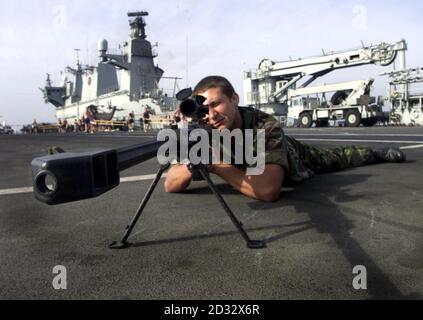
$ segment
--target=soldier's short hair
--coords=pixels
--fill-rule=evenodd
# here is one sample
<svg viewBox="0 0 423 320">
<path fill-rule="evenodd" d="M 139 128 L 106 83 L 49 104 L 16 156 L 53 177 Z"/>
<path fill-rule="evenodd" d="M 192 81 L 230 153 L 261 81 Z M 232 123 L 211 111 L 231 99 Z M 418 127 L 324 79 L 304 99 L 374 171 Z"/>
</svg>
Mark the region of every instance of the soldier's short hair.
<svg viewBox="0 0 423 320">
<path fill-rule="evenodd" d="M 232 98 L 232 97 L 235 92 L 235 91 L 231 83 L 225 78 L 221 76 L 220 76 L 212 75 L 214 76 L 209 76 L 202 79 L 195 87 L 192 94 L 196 95 L 206 91 L 211 88 L 220 88 L 223 94 L 230 98 Z"/>
</svg>

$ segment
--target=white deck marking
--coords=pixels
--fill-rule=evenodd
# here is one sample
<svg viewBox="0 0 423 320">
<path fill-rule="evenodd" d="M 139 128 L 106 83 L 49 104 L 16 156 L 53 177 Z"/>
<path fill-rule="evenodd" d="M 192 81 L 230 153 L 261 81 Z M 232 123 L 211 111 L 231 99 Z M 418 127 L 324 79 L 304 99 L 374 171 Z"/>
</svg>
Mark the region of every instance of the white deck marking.
<svg viewBox="0 0 423 320">
<path fill-rule="evenodd" d="M 18 188 L 4 189 L 0 189 L 0 196 L 3 195 L 9 195 L 13 194 L 28 193 L 33 192 L 33 187 L 24 187 L 22 188 Z"/>
<path fill-rule="evenodd" d="M 26 193 L 32 193 L 33 191 L 33 187 L 23 187 L 21 188 L 0 189 L 0 196 L 6 195 L 10 195 Z M 132 182 L 149 180 L 153 180 L 155 178 L 156 174 L 150 174 L 148 175 L 143 175 L 128 177 L 122 177 L 120 180 L 121 183 Z M 167 175 L 163 173 L 162 178 L 163 178 Z"/>
<path fill-rule="evenodd" d="M 381 134 L 369 133 L 364 134 L 362 133 L 353 133 L 349 132 L 339 133 L 303 133 L 297 132 L 293 134 L 295 135 L 302 136 L 314 136 L 318 135 L 319 136 L 377 136 L 398 137 L 423 137 L 423 134 L 397 134 L 379 133 Z"/>
<path fill-rule="evenodd" d="M 121 184 L 122 183 L 129 182 L 139 181 L 152 180 L 156 177 L 156 174 L 150 174 L 148 175 L 144 175 L 128 177 L 124 177 L 120 179 Z M 162 178 L 166 176 L 166 174 L 164 174 L 163 173 Z"/>
<path fill-rule="evenodd" d="M 401 143 L 408 144 L 412 144 L 419 143 L 419 141 L 405 141 L 385 140 L 369 140 L 349 139 L 314 139 L 308 138 L 302 139 L 304 138 L 299 138 L 295 140 L 306 141 L 310 141 L 329 142 L 355 142 L 382 143 L 395 143 L 399 144 Z"/>
<path fill-rule="evenodd" d="M 423 146 L 423 144 L 417 144 L 419 145 L 405 146 L 400 147 L 400 149 L 413 149 L 422 148 Z"/>
</svg>

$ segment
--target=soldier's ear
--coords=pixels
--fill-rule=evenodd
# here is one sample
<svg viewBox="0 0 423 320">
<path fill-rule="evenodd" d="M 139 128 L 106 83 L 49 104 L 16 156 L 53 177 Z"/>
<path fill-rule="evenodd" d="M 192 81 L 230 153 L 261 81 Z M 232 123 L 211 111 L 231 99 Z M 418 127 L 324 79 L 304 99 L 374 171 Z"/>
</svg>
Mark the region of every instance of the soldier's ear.
<svg viewBox="0 0 423 320">
<path fill-rule="evenodd" d="M 236 106 L 238 106 L 239 102 L 239 95 L 237 93 L 233 93 L 232 99 L 231 99 L 233 104 Z"/>
</svg>

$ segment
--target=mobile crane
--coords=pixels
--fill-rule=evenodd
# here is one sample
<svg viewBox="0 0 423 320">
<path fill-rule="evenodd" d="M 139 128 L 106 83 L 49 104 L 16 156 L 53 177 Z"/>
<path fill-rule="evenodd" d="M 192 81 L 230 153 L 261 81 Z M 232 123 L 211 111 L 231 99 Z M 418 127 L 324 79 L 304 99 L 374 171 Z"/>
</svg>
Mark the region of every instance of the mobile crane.
<svg viewBox="0 0 423 320">
<path fill-rule="evenodd" d="M 326 84 L 313 87 L 308 86 L 315 80 L 335 70 L 370 64 L 385 66 L 391 65 L 399 54 L 401 60 L 405 60 L 406 41 L 402 39 L 394 44 L 383 43 L 357 49 L 349 50 L 289 61 L 277 62 L 264 58 L 259 64 L 256 72 L 244 72 L 244 102 L 249 106 L 255 107 L 289 120 L 304 127 L 309 127 L 314 123 L 322 126 L 327 125 L 330 119 L 344 120 L 348 126 L 358 126 L 361 122 L 365 125 L 373 125 L 381 115 L 381 107 L 376 104 L 374 98 L 370 97 L 370 87 L 374 79 L 347 82 L 334 84 Z M 335 92 L 329 102 L 325 101 L 325 95 L 329 92 Z M 322 99 L 309 97 L 310 94 L 322 94 Z"/>
</svg>

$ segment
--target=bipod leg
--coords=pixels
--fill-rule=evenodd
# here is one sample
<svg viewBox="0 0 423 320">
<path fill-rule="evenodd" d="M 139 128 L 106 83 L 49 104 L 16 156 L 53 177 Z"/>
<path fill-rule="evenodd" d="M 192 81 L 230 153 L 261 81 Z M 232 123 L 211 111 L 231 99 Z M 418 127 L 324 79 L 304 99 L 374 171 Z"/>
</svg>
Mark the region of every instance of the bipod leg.
<svg viewBox="0 0 423 320">
<path fill-rule="evenodd" d="M 136 212 L 136 213 L 131 222 L 126 228 L 126 231 L 122 239 L 119 241 L 112 242 L 109 246 L 110 249 L 123 249 L 128 247 L 131 245 L 127 241 L 131 233 L 143 211 L 149 200 L 154 190 L 161 178 L 164 172 L 169 168 L 170 164 L 166 164 L 161 166 L 157 173 L 155 178 L 146 193 Z"/>
<path fill-rule="evenodd" d="M 244 229 L 241 222 L 238 220 L 230 208 L 227 204 L 211 179 L 210 180 L 209 174 L 205 166 L 200 164 L 194 167 L 198 170 L 202 176 L 207 182 L 210 188 L 217 198 L 227 214 L 242 236 L 245 240 L 248 248 L 253 249 L 260 249 L 266 247 L 266 243 L 261 240 L 251 240 L 250 238 Z"/>
</svg>

